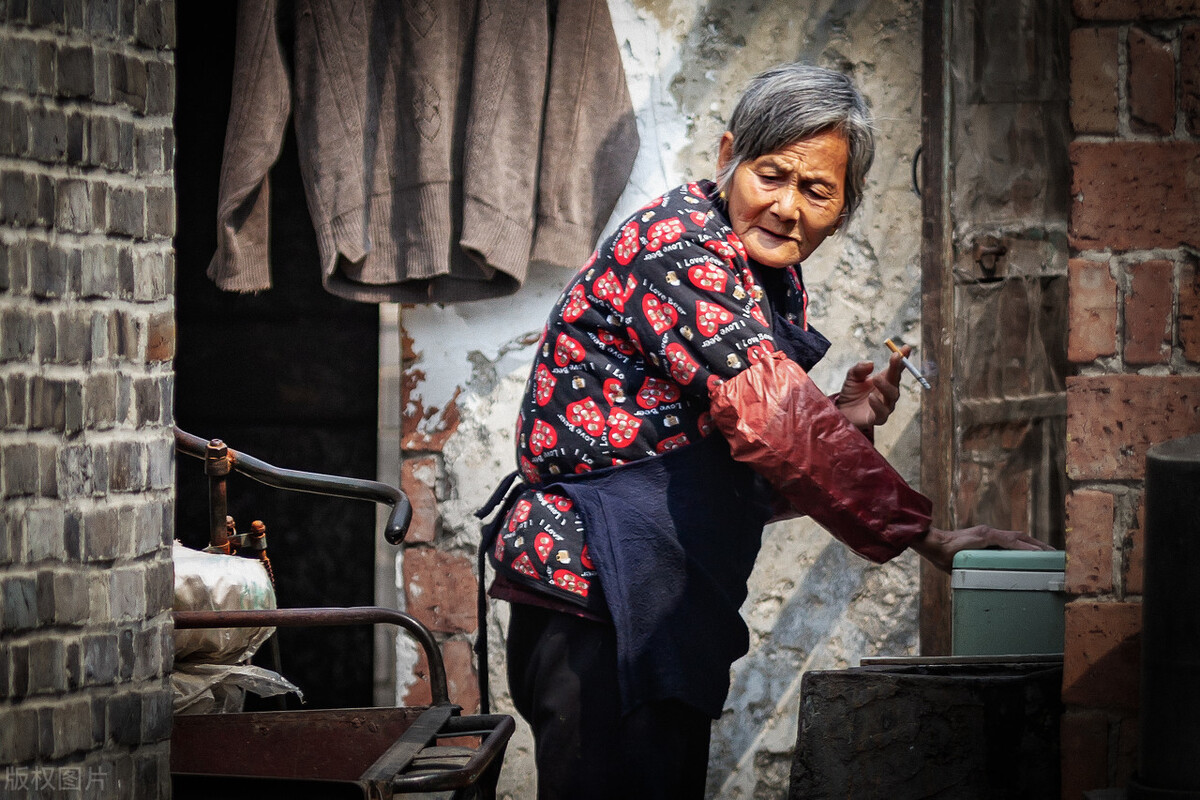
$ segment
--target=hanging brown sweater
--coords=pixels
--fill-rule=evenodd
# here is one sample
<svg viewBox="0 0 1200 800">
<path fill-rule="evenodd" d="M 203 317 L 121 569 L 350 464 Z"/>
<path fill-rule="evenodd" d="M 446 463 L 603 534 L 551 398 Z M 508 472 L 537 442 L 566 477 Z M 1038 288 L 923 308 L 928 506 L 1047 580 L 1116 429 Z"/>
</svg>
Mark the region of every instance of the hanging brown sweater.
<svg viewBox="0 0 1200 800">
<path fill-rule="evenodd" d="M 302 175 L 319 248 L 324 286 L 336 295 L 367 302 L 452 302 L 510 295 L 521 286 L 531 260 L 575 268 L 588 257 L 629 176 L 638 145 L 636 125 L 606 0 L 296 0 L 291 79 L 277 34 L 278 0 L 244 0 L 239 4 L 234 84 L 218 200 L 218 247 L 207 272 L 221 289 L 250 292 L 269 288 L 269 170 L 278 157 L 292 106 Z"/>
</svg>

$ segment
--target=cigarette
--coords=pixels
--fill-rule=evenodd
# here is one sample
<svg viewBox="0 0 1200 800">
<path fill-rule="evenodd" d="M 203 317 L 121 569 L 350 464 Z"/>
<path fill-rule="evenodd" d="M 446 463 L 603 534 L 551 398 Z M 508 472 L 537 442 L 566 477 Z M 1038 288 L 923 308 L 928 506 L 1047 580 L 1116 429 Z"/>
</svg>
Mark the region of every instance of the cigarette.
<svg viewBox="0 0 1200 800">
<path fill-rule="evenodd" d="M 914 364 L 906 357 L 902 356 L 901 361 L 903 365 L 915 378 L 926 390 L 932 389 L 931 385 Z M 899 353 L 901 352 L 900 348 L 890 338 L 885 340 L 885 344 L 892 352 Z"/>
</svg>

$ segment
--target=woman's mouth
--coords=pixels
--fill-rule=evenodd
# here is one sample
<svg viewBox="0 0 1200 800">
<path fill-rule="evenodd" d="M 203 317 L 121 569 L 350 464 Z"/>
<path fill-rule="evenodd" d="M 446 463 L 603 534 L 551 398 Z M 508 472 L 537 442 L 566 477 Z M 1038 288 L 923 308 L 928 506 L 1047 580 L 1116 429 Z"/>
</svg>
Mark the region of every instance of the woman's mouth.
<svg viewBox="0 0 1200 800">
<path fill-rule="evenodd" d="M 781 234 L 759 226 L 758 231 L 766 236 L 768 241 L 779 244 L 791 243 L 795 241 L 792 237 L 785 234 Z"/>
</svg>

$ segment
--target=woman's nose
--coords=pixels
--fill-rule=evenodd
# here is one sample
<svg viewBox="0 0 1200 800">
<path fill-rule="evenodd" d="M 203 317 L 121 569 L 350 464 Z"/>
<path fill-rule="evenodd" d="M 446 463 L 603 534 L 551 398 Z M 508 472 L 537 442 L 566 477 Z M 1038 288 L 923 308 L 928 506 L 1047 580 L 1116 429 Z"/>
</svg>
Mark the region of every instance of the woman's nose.
<svg viewBox="0 0 1200 800">
<path fill-rule="evenodd" d="M 781 219 L 792 221 L 798 219 L 800 206 L 799 192 L 793 187 L 783 187 L 776 192 L 772 206 L 772 212 Z"/>
</svg>

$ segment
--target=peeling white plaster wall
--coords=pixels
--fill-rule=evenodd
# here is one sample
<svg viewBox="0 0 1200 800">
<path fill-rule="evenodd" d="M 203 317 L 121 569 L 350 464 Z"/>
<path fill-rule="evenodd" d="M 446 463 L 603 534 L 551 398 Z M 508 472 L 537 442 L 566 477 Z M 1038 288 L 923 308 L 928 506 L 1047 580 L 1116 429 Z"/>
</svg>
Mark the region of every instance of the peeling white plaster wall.
<svg viewBox="0 0 1200 800">
<path fill-rule="evenodd" d="M 746 78 L 775 63 L 799 59 L 851 71 L 875 111 L 880 134 L 863 210 L 844 234 L 827 242 L 803 268 L 812 300 L 812 320 L 835 344 L 813 377 L 828 392 L 836 391 L 847 368 L 858 360 L 886 361 L 885 337 L 898 335 L 916 344 L 919 338 L 919 203 L 911 184 L 912 157 L 919 143 L 920 83 L 920 4 L 915 0 L 821 0 L 804 6 L 785 0 L 737 0 L 715 3 L 609 0 L 639 123 L 641 146 L 632 177 L 611 222 L 684 179 L 711 176 L 717 138 Z M 916 559 L 910 553 L 881 568 L 867 564 L 810 523 L 795 521 L 769 527 L 743 612 L 751 628 L 751 652 L 733 666 L 733 688 L 723 716 L 713 727 L 708 795 L 721 798 L 784 798 L 796 730 L 800 681 L 804 670 L 854 666 L 863 656 L 912 654 L 916 644 Z M 445 498 L 440 504 L 445 548 L 473 554 L 479 526 L 472 514 L 514 465 L 512 431 L 536 336 L 569 273 L 534 269 L 521 293 L 503 300 L 403 310 L 402 323 L 424 377 L 412 392 L 423 408 L 445 408 L 458 391 L 459 426 L 444 448 Z M 878 447 L 914 483 L 919 473 L 919 390 L 909 382 L 897 412 L 878 435 Z M 506 758 L 500 796 L 516 800 L 534 797 L 531 740 L 522 722 Z M 495 709 L 509 712 L 502 655 L 508 607 L 492 603 L 490 669 Z"/>
</svg>

